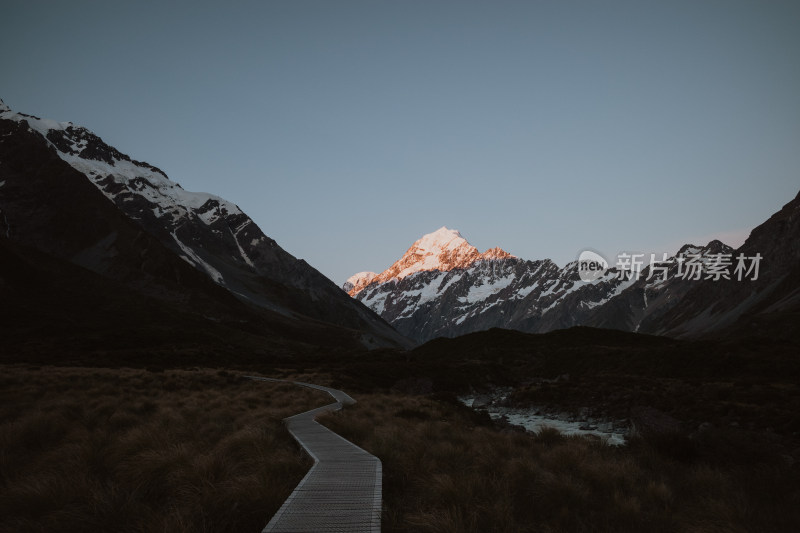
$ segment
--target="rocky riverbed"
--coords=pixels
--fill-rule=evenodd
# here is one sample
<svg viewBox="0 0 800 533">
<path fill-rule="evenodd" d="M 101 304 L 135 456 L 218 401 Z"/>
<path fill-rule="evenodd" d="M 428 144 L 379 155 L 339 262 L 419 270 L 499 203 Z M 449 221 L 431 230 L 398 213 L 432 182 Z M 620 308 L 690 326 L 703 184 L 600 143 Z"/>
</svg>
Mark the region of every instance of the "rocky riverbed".
<svg viewBox="0 0 800 533">
<path fill-rule="evenodd" d="M 519 426 L 530 432 L 538 432 L 544 428 L 552 428 L 567 436 L 576 435 L 599 439 L 609 445 L 617 446 L 624 445 L 630 432 L 628 420 L 612 420 L 592 417 L 588 408 L 576 413 L 568 413 L 536 406 L 518 407 L 509 405 L 508 398 L 513 390 L 509 388 L 497 388 L 487 393 L 459 396 L 459 401 L 475 410 L 484 411 L 494 420 L 502 421 L 515 426 Z"/>
</svg>

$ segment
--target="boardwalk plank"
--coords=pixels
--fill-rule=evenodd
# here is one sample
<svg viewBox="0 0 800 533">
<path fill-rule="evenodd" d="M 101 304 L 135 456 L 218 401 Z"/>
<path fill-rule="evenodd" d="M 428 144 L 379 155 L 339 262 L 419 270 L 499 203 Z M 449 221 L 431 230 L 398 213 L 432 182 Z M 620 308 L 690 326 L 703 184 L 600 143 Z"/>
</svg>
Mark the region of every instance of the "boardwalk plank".
<svg viewBox="0 0 800 533">
<path fill-rule="evenodd" d="M 328 392 L 337 402 L 284 419 L 285 424 L 293 436 L 316 462 L 261 533 L 273 532 L 277 533 L 308 532 L 375 533 L 380 531 L 382 492 L 382 465 L 379 459 L 316 422 L 316 416 L 355 403 L 354 399 L 342 391 L 309 383 L 287 381 L 286 382 Z M 247 378 L 265 381 L 285 381 L 248 375 Z"/>
</svg>

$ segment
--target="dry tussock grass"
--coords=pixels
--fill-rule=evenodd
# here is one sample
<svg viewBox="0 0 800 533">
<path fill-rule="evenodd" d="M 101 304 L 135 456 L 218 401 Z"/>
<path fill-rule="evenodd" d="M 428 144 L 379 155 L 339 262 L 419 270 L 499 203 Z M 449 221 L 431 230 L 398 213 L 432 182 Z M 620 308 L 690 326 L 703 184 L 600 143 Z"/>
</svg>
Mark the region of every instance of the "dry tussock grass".
<svg viewBox="0 0 800 533">
<path fill-rule="evenodd" d="M 312 464 L 281 425 L 282 418 L 331 401 L 325 393 L 285 384 L 242 381 L 223 371 L 208 370 L 152 372 L 128 369 L 2 368 L 0 394 L 0 531 L 259 531 Z M 653 532 L 775 532 L 800 530 L 800 476 L 797 468 L 731 433 L 712 433 L 687 444 L 686 438 L 634 439 L 628 447 L 612 448 L 589 440 L 565 437 L 550 429 L 535 435 L 498 429 L 469 410 L 439 398 L 393 394 L 360 394 L 356 405 L 322 418 L 325 424 L 382 459 L 384 467 L 383 531 L 458 532 L 576 531 Z M 299 375 L 297 380 L 325 383 L 327 376 Z M 674 442 L 691 449 L 675 451 Z"/>
<path fill-rule="evenodd" d="M 327 394 L 293 385 L 242 380 L 221 370 L 174 370 L 154 372 L 130 369 L 31 368 L 4 366 L 0 384 L 0 530 L 9 532 L 36 531 L 260 531 L 312 464 L 280 422 L 285 417 L 330 402 Z"/>
<path fill-rule="evenodd" d="M 360 395 L 359 403 L 339 413 L 326 414 L 320 421 L 382 459 L 384 468 L 384 531 L 456 532 L 585 531 L 639 532 L 798 531 L 800 520 L 800 479 L 797 468 L 771 462 L 765 451 L 765 462 L 737 461 L 721 463 L 700 458 L 688 462 L 661 452 L 662 445 L 641 439 L 619 449 L 582 438 L 565 437 L 550 429 L 537 435 L 498 430 L 471 412 L 448 402 L 390 394 Z"/>
</svg>

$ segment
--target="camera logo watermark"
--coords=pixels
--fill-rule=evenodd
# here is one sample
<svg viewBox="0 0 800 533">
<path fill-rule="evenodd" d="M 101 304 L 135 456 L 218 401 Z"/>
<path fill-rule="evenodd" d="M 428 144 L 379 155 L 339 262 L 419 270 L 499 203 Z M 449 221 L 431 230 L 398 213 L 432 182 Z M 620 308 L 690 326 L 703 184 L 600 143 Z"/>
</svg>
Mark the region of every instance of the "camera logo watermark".
<svg viewBox="0 0 800 533">
<path fill-rule="evenodd" d="M 585 250 L 580 253 L 578 260 L 578 273 L 581 280 L 585 282 L 589 282 L 594 281 L 605 275 L 609 267 L 608 263 L 602 255 L 590 250 Z"/>
<path fill-rule="evenodd" d="M 615 278 L 622 280 L 639 280 L 643 270 L 647 270 L 646 280 L 655 278 L 665 282 L 670 277 L 693 281 L 706 280 L 717 281 L 722 280 L 758 280 L 761 262 L 763 258 L 759 252 L 749 257 L 742 253 L 735 255 L 731 253 L 683 253 L 670 258 L 667 253 L 661 254 L 661 258 L 657 259 L 657 254 L 649 254 L 649 263 L 645 262 L 646 253 L 618 253 L 613 269 L 616 270 Z M 578 275 L 583 282 L 590 282 L 603 278 L 611 267 L 602 255 L 592 250 L 585 250 L 580 253 L 577 264 Z"/>
</svg>

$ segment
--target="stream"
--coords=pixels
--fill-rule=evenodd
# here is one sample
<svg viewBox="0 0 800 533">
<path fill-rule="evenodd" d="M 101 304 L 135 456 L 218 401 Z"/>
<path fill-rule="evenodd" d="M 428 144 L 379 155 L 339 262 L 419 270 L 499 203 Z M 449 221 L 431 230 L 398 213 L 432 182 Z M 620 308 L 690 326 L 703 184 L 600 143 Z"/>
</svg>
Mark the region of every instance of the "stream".
<svg viewBox="0 0 800 533">
<path fill-rule="evenodd" d="M 489 394 L 458 396 L 461 403 L 478 411 L 485 411 L 494 420 L 503 420 L 512 425 L 522 427 L 528 431 L 537 433 L 543 428 L 552 428 L 567 436 L 575 435 L 596 438 L 609 445 L 616 446 L 624 445 L 629 431 L 627 421 L 595 418 L 590 416 L 573 415 L 566 413 L 549 412 L 541 408 L 534 407 L 524 408 L 511 407 L 504 405 L 511 389 L 498 389 Z"/>
</svg>

